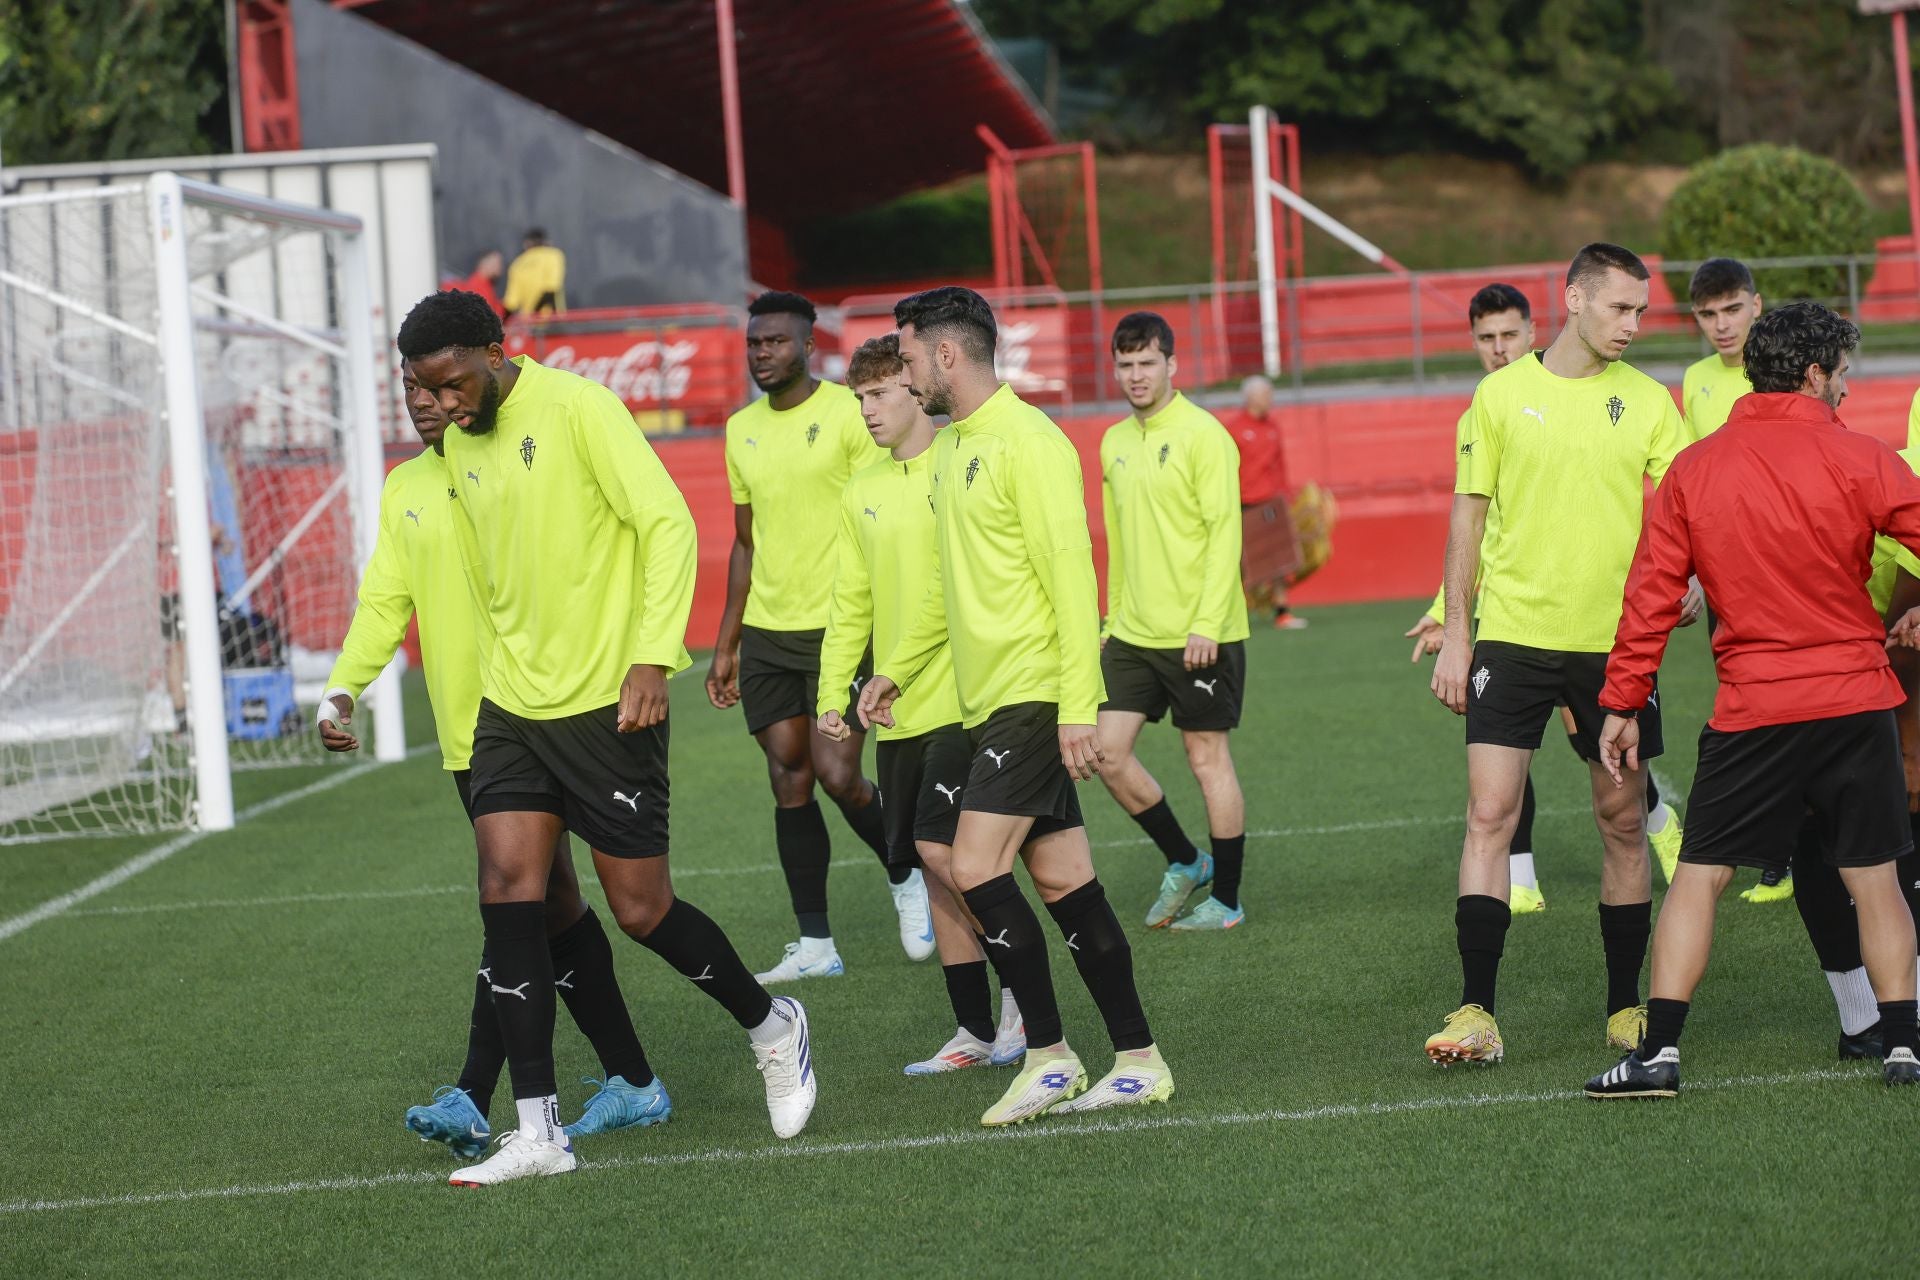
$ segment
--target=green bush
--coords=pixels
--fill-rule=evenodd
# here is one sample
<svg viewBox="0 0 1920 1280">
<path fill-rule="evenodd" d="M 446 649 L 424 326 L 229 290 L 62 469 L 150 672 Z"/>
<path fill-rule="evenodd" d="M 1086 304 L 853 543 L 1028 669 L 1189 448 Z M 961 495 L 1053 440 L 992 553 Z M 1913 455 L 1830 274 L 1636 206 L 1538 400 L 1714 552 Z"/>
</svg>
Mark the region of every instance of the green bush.
<svg viewBox="0 0 1920 1280">
<path fill-rule="evenodd" d="M 799 228 L 794 245 L 810 284 L 910 280 L 945 275 L 971 276 L 991 274 L 993 263 L 989 203 L 983 183 L 911 194 L 877 207 L 847 215 L 817 219 Z"/>
<path fill-rule="evenodd" d="M 1875 247 L 1869 203 L 1845 170 L 1834 162 L 1794 148 L 1757 144 L 1730 149 L 1694 167 L 1670 198 L 1662 213 L 1662 254 L 1670 261 L 1694 262 L 1726 255 L 1748 261 L 1769 258 L 1871 254 Z M 1773 268 L 1755 272 L 1758 289 L 1772 304 L 1803 298 L 1844 300 L 1849 288 L 1845 266 Z M 1676 274 L 1669 279 L 1676 299 L 1685 304 L 1688 278 Z M 1863 290 L 1872 269 L 1863 263 L 1857 282 Z"/>
</svg>

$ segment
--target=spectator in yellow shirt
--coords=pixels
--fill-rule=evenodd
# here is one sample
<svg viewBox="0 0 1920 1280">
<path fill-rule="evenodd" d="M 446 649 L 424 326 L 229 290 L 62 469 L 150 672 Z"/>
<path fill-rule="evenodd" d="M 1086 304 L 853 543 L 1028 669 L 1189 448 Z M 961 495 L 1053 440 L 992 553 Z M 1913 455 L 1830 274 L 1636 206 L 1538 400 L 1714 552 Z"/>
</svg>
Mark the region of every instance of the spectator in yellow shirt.
<svg viewBox="0 0 1920 1280">
<path fill-rule="evenodd" d="M 523 236 L 523 250 L 508 267 L 504 306 L 509 315 L 556 315 L 565 312 L 564 290 L 566 261 L 563 251 L 549 243 L 544 230 L 534 227 Z"/>
</svg>

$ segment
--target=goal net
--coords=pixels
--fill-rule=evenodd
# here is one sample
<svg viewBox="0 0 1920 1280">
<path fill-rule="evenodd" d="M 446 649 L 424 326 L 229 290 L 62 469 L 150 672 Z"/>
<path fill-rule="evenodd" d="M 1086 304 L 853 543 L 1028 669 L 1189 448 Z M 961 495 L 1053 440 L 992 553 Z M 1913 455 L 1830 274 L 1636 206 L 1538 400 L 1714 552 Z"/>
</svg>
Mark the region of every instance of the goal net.
<svg viewBox="0 0 1920 1280">
<path fill-rule="evenodd" d="M 351 616 L 359 568 L 371 550 L 381 470 L 371 311 L 357 220 L 161 175 L 143 183 L 0 199 L 0 841 L 232 825 L 231 769 L 327 762 L 310 728 L 312 709 Z M 392 759 L 404 749 L 390 678 L 373 698 L 376 754 Z"/>
</svg>

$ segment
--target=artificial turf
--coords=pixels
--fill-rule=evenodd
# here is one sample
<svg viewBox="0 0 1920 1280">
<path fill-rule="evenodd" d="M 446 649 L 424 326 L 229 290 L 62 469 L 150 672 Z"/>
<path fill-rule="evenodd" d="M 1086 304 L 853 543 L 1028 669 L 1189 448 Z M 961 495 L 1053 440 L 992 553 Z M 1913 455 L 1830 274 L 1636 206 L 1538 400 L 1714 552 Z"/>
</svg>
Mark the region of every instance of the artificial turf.
<svg viewBox="0 0 1920 1280">
<path fill-rule="evenodd" d="M 1792 906 L 1724 905 L 1714 961 L 1687 1030 L 1684 1095 L 1674 1102 L 1591 1104 L 1576 1091 L 1606 1064 L 1596 903 L 1599 858 L 1583 770 L 1554 731 L 1537 762 L 1536 851 L 1549 910 L 1512 926 L 1499 1005 L 1508 1059 L 1497 1068 L 1432 1068 L 1420 1045 L 1459 996 L 1451 921 L 1464 790 L 1460 723 L 1433 702 L 1399 635 L 1419 603 L 1321 609 L 1308 630 L 1250 640 L 1248 714 L 1234 746 L 1248 800 L 1247 923 L 1227 935 L 1174 935 L 1140 926 L 1162 863 L 1096 782 L 1082 791 L 1100 871 L 1130 933 L 1145 1005 L 1179 1086 L 1171 1105 L 983 1132 L 976 1120 L 1010 1078 L 994 1069 L 912 1080 L 899 1071 L 952 1033 L 937 966 L 901 955 L 883 874 L 834 816 L 833 917 L 847 976 L 791 987 L 810 1009 L 821 1100 L 801 1138 L 774 1140 L 745 1038 L 727 1017 L 647 951 L 615 936 L 616 962 L 648 1052 L 675 1101 L 672 1124 L 581 1141 L 579 1173 L 471 1193 L 443 1185 L 452 1158 L 403 1131 L 400 1114 L 458 1071 L 479 939 L 470 834 L 437 761 L 240 777 L 242 808 L 317 780 L 346 780 L 246 820 L 0 943 L 0 1119 L 10 1140 L 0 1171 L 0 1274 L 706 1275 L 1093 1274 L 1864 1274 L 1910 1260 L 1919 1091 L 1889 1094 L 1872 1065 L 1837 1065 L 1832 1003 Z M 770 966 L 794 931 L 775 858 L 764 764 L 735 712 L 715 713 L 686 677 L 673 686 L 674 860 L 678 890 L 725 926 L 751 967 Z M 0 925 L 74 889 L 159 841 L 72 841 L 0 848 Z M 1702 633 L 1682 633 L 1662 675 L 1671 753 L 1655 767 L 1682 794 L 1713 685 Z M 1111 1060 L 1096 1015 L 1056 938 L 1053 960 L 1069 1037 L 1097 1073 Z M 1204 818 L 1171 728 L 1148 728 L 1140 749 L 1193 833 Z M 569 1118 L 589 1094 L 594 1057 L 562 1012 L 556 1046 Z M 513 1123 L 504 1085 L 492 1111 L 496 1129 Z M 415 682 L 413 738 L 431 740 Z"/>
</svg>

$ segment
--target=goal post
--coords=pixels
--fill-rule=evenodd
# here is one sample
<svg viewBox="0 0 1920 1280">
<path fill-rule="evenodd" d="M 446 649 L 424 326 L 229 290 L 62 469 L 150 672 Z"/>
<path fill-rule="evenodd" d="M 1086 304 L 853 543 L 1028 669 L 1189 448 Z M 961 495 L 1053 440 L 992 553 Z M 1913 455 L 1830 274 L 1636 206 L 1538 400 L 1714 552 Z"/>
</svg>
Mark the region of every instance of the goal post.
<svg viewBox="0 0 1920 1280">
<path fill-rule="evenodd" d="M 357 218 L 160 173 L 139 184 L 84 186 L 0 199 L 0 842 L 233 825 L 232 773 L 238 769 L 340 763 L 318 747 L 311 714 L 352 614 L 359 575 L 372 552 L 384 466 L 375 325 L 364 229 Z M 389 670 L 367 691 L 360 723 L 377 759 L 400 759 L 406 750 L 396 674 Z"/>
</svg>

